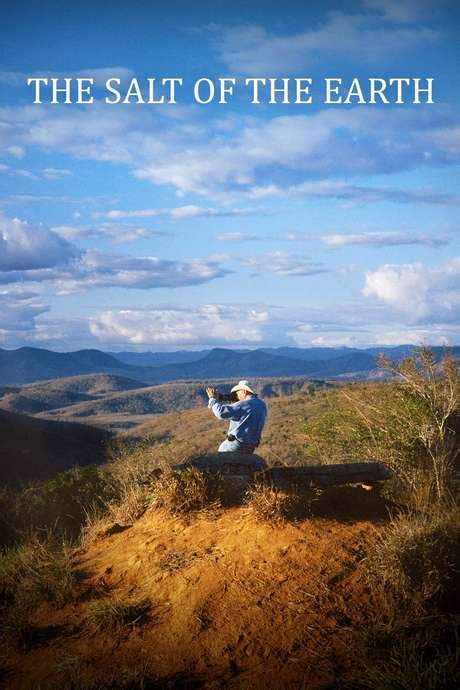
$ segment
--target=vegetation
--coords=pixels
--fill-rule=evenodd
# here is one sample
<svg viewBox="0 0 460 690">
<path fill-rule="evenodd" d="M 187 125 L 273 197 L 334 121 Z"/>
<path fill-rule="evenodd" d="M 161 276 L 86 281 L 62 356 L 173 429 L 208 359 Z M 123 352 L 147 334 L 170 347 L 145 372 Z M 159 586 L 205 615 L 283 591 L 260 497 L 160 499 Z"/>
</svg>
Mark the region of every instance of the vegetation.
<svg viewBox="0 0 460 690">
<path fill-rule="evenodd" d="M 173 472 L 166 468 L 156 481 L 153 488 L 153 506 L 164 508 L 174 514 L 185 514 L 207 509 L 215 509 L 220 505 L 219 486 L 219 479 L 209 477 L 192 467 L 180 473 Z"/>
<path fill-rule="evenodd" d="M 224 654 L 248 670 L 252 657 L 261 660 L 261 669 L 274 658 L 279 669 L 285 662 L 298 683 L 306 682 L 293 669 L 322 667 L 317 658 L 304 661 L 311 648 L 346 649 L 347 669 L 332 663 L 330 672 L 344 690 L 442 690 L 460 683 L 456 653 L 460 610 L 456 596 L 460 570 L 460 515 L 455 470 L 458 459 L 458 379 L 455 361 L 447 356 L 438 365 L 429 351 L 422 350 L 397 365 L 383 359 L 381 364 L 391 377 L 386 382 L 345 385 L 332 389 L 299 391 L 285 399 L 271 399 L 269 422 L 259 452 L 273 464 L 328 463 L 368 459 L 384 461 L 394 472 L 390 492 L 392 516 L 375 523 L 347 519 L 345 489 L 336 488 L 333 499 L 345 506 L 344 517 L 323 513 L 326 491 L 312 507 L 313 494 L 277 490 L 258 484 L 246 493 L 246 504 L 239 513 L 227 512 L 222 482 L 192 469 L 177 474 L 170 467 L 215 447 L 223 431 L 205 408 L 161 415 L 142 426 L 143 440 L 127 434 L 112 444 L 107 464 L 74 469 L 17 491 L 6 489 L 0 494 L 1 534 L 5 548 L 0 560 L 0 634 L 6 655 L 26 655 L 57 634 L 58 622 L 76 615 L 78 634 L 91 636 L 91 645 L 103 645 L 115 631 L 118 645 L 130 637 L 123 668 L 110 669 L 104 681 L 83 651 L 63 657 L 48 687 L 90 688 L 139 686 L 163 681 L 134 654 L 141 624 L 143 637 L 158 622 L 151 612 L 157 594 L 169 593 L 163 616 L 193 633 L 190 644 L 203 637 L 206 654 L 212 656 L 219 624 L 230 626 Z M 87 576 L 79 567 L 89 552 L 97 574 Z M 112 578 L 105 552 L 120 558 L 117 574 Z M 246 603 L 254 620 L 254 638 L 244 637 L 249 622 Z M 260 626 L 267 628 L 266 648 L 257 648 Z M 162 640 L 152 632 L 157 660 L 161 658 Z M 254 539 L 254 550 L 243 551 L 246 539 Z M 365 500 L 349 486 L 350 500 Z M 43 615 L 51 615 L 53 624 L 44 626 Z M 126 589 L 117 588 L 124 572 Z M 295 637 L 288 639 L 286 629 L 297 631 Z M 189 619 L 184 608 L 195 606 Z M 221 578 L 212 590 L 213 576 Z"/>
<path fill-rule="evenodd" d="M 359 384 L 334 391 L 329 397 L 329 409 L 327 413 L 308 422 L 306 428 L 310 456 L 316 456 L 323 462 L 340 462 L 366 459 L 383 461 L 394 472 L 393 497 L 415 508 L 423 508 L 449 500 L 453 490 L 453 467 L 458 455 L 458 418 L 457 413 L 459 388 L 456 362 L 446 354 L 440 366 L 436 364 L 430 350 L 423 349 L 396 365 L 383 358 L 380 365 L 393 375 L 393 379 L 385 384 Z"/>
<path fill-rule="evenodd" d="M 460 576 L 460 511 L 457 507 L 432 513 L 405 514 L 395 517 L 377 542 L 375 552 L 370 560 L 371 575 L 388 583 L 403 601 L 426 612 L 440 611 L 460 614 L 460 604 L 458 600 L 458 584 Z"/>
<path fill-rule="evenodd" d="M 309 515 L 312 501 L 314 497 L 314 493 L 305 491 L 301 493 L 292 490 L 282 490 L 274 488 L 266 484 L 256 484 L 247 491 L 245 500 L 248 514 L 258 520 L 263 521 L 276 523 L 286 520 L 292 520 Z"/>
<path fill-rule="evenodd" d="M 98 630 L 109 628 L 133 627 L 137 625 L 141 625 L 146 622 L 151 607 L 151 603 L 147 598 L 137 602 L 129 601 L 119 601 L 116 599 L 105 599 L 96 601 L 90 605 L 87 615 L 88 624 Z"/>
</svg>

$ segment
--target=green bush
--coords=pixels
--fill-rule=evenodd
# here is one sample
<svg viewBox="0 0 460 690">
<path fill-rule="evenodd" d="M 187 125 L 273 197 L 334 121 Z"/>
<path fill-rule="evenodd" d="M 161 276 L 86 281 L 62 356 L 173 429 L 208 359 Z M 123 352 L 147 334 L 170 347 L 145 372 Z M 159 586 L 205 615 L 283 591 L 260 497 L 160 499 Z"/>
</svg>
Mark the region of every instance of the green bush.
<svg viewBox="0 0 460 690">
<path fill-rule="evenodd" d="M 26 488 L 16 496 L 16 522 L 23 530 L 34 529 L 52 528 L 55 532 L 64 533 L 72 537 L 76 537 L 85 521 L 88 510 L 103 510 L 106 503 L 114 497 L 116 490 L 112 477 L 104 470 L 96 466 L 89 465 L 83 468 L 78 467 L 57 475 L 53 480 Z"/>
<path fill-rule="evenodd" d="M 440 365 L 436 364 L 430 351 L 423 349 L 397 366 L 382 358 L 380 363 L 393 377 L 389 382 L 376 384 L 354 384 L 328 394 L 329 408 L 324 414 L 307 422 L 306 429 L 309 456 L 319 457 L 321 462 L 382 461 L 394 472 L 394 495 L 412 506 L 422 507 L 448 500 L 451 494 L 453 473 L 452 469 L 458 454 L 456 435 L 458 396 L 458 380 L 456 363 L 446 355 Z"/>
</svg>

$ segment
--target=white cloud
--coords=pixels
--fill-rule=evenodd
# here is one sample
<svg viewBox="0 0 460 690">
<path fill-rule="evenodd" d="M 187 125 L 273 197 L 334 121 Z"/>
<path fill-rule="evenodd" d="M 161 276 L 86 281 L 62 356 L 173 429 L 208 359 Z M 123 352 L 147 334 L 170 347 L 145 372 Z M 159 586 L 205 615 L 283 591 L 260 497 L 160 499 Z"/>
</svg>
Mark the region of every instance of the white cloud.
<svg viewBox="0 0 460 690">
<path fill-rule="evenodd" d="M 297 33 L 286 34 L 272 33 L 257 25 L 226 28 L 216 27 L 215 43 L 221 60 L 232 74 L 261 76 L 305 73 L 304 69 L 325 65 L 329 68 L 355 64 L 357 60 L 381 68 L 383 64 L 387 67 L 403 54 L 410 54 L 415 48 L 431 46 L 439 39 L 439 33 L 431 28 L 421 27 L 382 27 L 381 18 L 371 14 L 346 14 L 337 11 L 328 13 L 323 25 Z M 396 19 L 396 10 L 389 7 L 387 16 Z M 382 9 L 383 0 L 375 3 L 373 9 Z M 404 22 L 406 16 L 402 10 L 398 13 Z"/>
<path fill-rule="evenodd" d="M 5 346 L 17 346 L 23 343 L 23 339 L 32 337 L 36 326 L 36 321 L 37 317 L 49 311 L 49 307 L 43 304 L 36 292 L 21 290 L 0 290 L 0 300 L 1 304 L 0 315 L 0 343 Z"/>
<path fill-rule="evenodd" d="M 410 23 L 422 19 L 432 20 L 434 12 L 445 4 L 445 0 L 363 0 L 362 5 L 366 10 L 375 11 L 383 15 L 383 19 L 393 22 L 400 23 Z"/>
<path fill-rule="evenodd" d="M 79 158 L 125 164 L 139 177 L 158 185 L 172 185 L 179 194 L 195 192 L 227 203 L 239 195 L 260 198 L 290 194 L 369 202 L 388 200 L 419 203 L 458 204 L 458 196 L 431 190 L 374 188 L 323 179 L 398 172 L 423 166 L 438 167 L 459 162 L 458 124 L 454 114 L 442 106 L 432 106 L 421 115 L 415 108 L 382 110 L 364 107 L 336 110 L 326 109 L 305 115 L 280 116 L 269 119 L 254 117 L 228 122 L 225 131 L 221 130 L 222 119 L 207 117 L 205 126 L 201 119 L 205 117 L 200 109 L 190 109 L 188 118 L 172 121 L 161 111 L 115 108 L 96 103 L 89 107 L 70 110 L 36 106 L 0 109 L 0 125 L 4 134 L 5 146 L 33 146 L 48 152 L 57 151 Z M 176 216 L 217 215 L 212 208 L 190 205 L 175 211 Z M 145 217 L 154 216 L 165 209 L 145 209 Z"/>
<path fill-rule="evenodd" d="M 48 180 L 52 180 L 61 179 L 61 178 L 71 176 L 72 172 L 70 170 L 59 168 L 48 167 L 41 170 L 40 172 L 43 177 Z"/>
<path fill-rule="evenodd" d="M 420 328 L 408 327 L 395 329 L 390 326 L 387 330 L 381 330 L 374 338 L 375 344 L 380 345 L 395 346 L 401 344 L 410 344 L 420 346 L 427 344 L 443 346 L 458 342 L 459 332 L 454 333 L 444 326 L 440 327 Z"/>
<path fill-rule="evenodd" d="M 135 257 L 119 254 L 112 254 L 95 251 L 87 251 L 81 255 L 80 259 L 74 261 L 68 266 L 20 270 L 0 271 L 0 284 L 23 282 L 51 282 L 57 294 L 62 295 L 96 288 L 115 287 L 130 289 L 174 288 L 201 284 L 226 275 L 231 272 L 221 266 L 217 259 L 162 260 L 156 257 Z"/>
<path fill-rule="evenodd" d="M 103 217 L 111 220 L 115 220 L 131 218 L 145 218 L 163 216 L 167 216 L 174 220 L 182 220 L 203 217 L 221 217 L 247 215 L 252 211 L 244 209 L 224 209 L 208 208 L 195 205 L 186 205 L 178 207 L 162 209 L 161 208 L 128 210 L 113 209 L 107 212 L 96 212 L 91 215 L 96 219 Z"/>
<path fill-rule="evenodd" d="M 223 233 L 216 235 L 216 241 L 231 242 L 254 241 L 266 239 L 253 234 L 242 232 L 231 232 L 227 233 Z"/>
<path fill-rule="evenodd" d="M 172 233 L 133 225 L 112 223 L 101 223 L 103 224 L 87 227 L 66 225 L 53 227 L 51 231 L 68 240 L 78 240 L 93 239 L 97 238 L 109 240 L 114 244 L 120 244 L 132 242 L 142 239 L 171 236 Z"/>
<path fill-rule="evenodd" d="M 89 68 L 85 70 L 62 72 L 54 70 L 44 70 L 27 73 L 8 71 L 0 71 L 0 83 L 4 83 L 13 86 L 26 86 L 28 78 L 54 78 L 62 80 L 65 78 L 77 79 L 75 78 L 93 78 L 95 86 L 103 86 L 109 78 L 116 77 L 120 79 L 124 82 L 132 78 L 134 74 L 132 70 L 128 68 L 117 66 L 118 67 L 96 68 Z M 31 86 L 27 88 L 35 88 Z"/>
<path fill-rule="evenodd" d="M 247 196 L 252 199 L 260 199 L 282 197 L 325 198 L 334 199 L 350 205 L 387 202 L 394 203 L 410 203 L 449 206 L 460 206 L 460 195 L 441 192 L 430 189 L 406 189 L 390 187 L 373 187 L 346 183 L 339 180 L 321 180 L 319 181 L 310 181 L 288 186 L 280 186 L 272 184 L 264 186 L 254 186 L 248 190 Z"/>
<path fill-rule="evenodd" d="M 167 345 L 181 345 L 249 343 L 259 343 L 263 338 L 263 328 L 268 318 L 266 310 L 243 306 L 209 304 L 185 309 L 169 308 L 156 308 L 140 310 L 133 309 L 111 310 L 102 313 L 90 320 L 90 332 L 104 343 L 124 343 L 162 346 Z"/>
<path fill-rule="evenodd" d="M 18 159 L 24 158 L 25 152 L 24 148 L 20 146 L 16 146 L 12 145 L 6 149 L 7 153 L 12 156 Z"/>
<path fill-rule="evenodd" d="M 350 245 L 381 247 L 405 245 L 422 245 L 435 247 L 439 247 L 448 244 L 449 240 L 444 237 L 417 235 L 413 233 L 401 232 L 364 232 L 366 233 L 336 234 L 325 235 L 321 237 L 322 242 L 331 247 L 338 248 Z"/>
<path fill-rule="evenodd" d="M 309 257 L 297 255 L 293 255 L 279 251 L 267 252 L 262 255 L 249 258 L 242 260 L 242 264 L 253 269 L 257 272 L 268 272 L 278 276 L 309 276 L 327 272 L 327 269 L 321 263 L 313 261 Z"/>
<path fill-rule="evenodd" d="M 57 291 L 62 293 L 98 287 L 117 287 L 146 289 L 162 287 L 180 287 L 200 284 L 226 275 L 229 271 L 221 266 L 219 256 L 206 259 L 164 260 L 154 256 L 139 257 L 91 250 L 84 252 L 66 239 L 81 236 L 78 229 L 72 226 L 64 226 L 51 230 L 41 226 L 34 226 L 18 219 L 10 219 L 0 214 L 0 284 L 9 284 L 25 282 L 53 282 Z M 98 233 L 105 233 L 116 241 L 123 235 L 124 226 L 108 226 L 99 228 Z M 130 228 L 131 232 L 138 238 L 140 228 Z M 88 232 L 91 237 L 91 228 Z"/>
<path fill-rule="evenodd" d="M 63 266 L 79 256 L 80 252 L 77 248 L 55 233 L 40 226 L 34 226 L 18 219 L 9 219 L 0 215 L 0 271 L 28 271 L 32 269 L 39 269 Z"/>
<path fill-rule="evenodd" d="M 387 264 L 375 270 L 367 271 L 363 294 L 368 297 L 375 297 L 396 311 L 404 314 L 409 323 L 429 322 L 431 321 L 440 323 L 458 320 L 460 316 L 460 258 L 455 258 L 450 261 L 438 267 L 431 268 L 419 263 L 400 265 L 391 265 Z"/>
</svg>

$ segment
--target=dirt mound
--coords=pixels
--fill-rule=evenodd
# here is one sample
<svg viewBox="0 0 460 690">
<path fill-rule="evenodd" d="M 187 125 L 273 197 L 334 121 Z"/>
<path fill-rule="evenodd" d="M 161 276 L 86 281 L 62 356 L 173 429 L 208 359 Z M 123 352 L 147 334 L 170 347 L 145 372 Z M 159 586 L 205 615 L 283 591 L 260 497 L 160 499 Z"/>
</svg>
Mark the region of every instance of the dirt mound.
<svg viewBox="0 0 460 690">
<path fill-rule="evenodd" d="M 15 657 L 11 688 L 65 687 L 67 665 L 77 663 L 80 675 L 90 671 L 98 687 L 129 687 L 120 683 L 120 675 L 138 669 L 145 677 L 144 687 L 193 688 L 331 688 L 337 678 L 344 679 L 356 669 L 355 638 L 361 626 L 374 619 L 378 610 L 384 618 L 381 593 L 370 588 L 367 582 L 365 556 L 378 535 L 385 512 L 382 499 L 355 487 L 326 492 L 318 503 L 318 516 L 307 520 L 272 524 L 256 521 L 243 506 L 181 519 L 159 510 L 150 510 L 130 528 L 106 531 L 85 550 L 78 551 L 75 564 L 80 578 L 77 600 L 61 609 L 42 608 L 34 622 L 38 629 L 54 630 L 52 637 Z M 355 515 L 346 517 L 346 507 L 362 505 Z M 112 614 L 105 606 L 110 599 Z"/>
</svg>

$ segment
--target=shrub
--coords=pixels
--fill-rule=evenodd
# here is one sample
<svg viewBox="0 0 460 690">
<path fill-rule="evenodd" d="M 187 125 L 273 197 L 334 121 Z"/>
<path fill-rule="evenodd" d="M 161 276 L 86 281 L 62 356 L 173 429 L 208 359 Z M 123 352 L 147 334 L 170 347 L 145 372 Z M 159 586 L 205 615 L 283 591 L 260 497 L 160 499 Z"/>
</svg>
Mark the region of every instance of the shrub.
<svg viewBox="0 0 460 690">
<path fill-rule="evenodd" d="M 36 627 L 33 623 L 33 616 L 36 609 L 44 600 L 51 602 L 57 607 L 61 607 L 74 599 L 76 579 L 72 566 L 72 546 L 63 540 L 55 540 L 49 534 L 45 540 L 34 535 L 16 549 L 11 549 L 0 555 L 0 631 L 7 647 L 11 645 L 26 649 L 49 634 L 50 629 Z"/>
<path fill-rule="evenodd" d="M 73 599 L 75 580 L 72 564 L 73 546 L 63 539 L 58 540 L 49 535 L 44 540 L 34 534 L 30 539 L 16 549 L 12 549 L 4 553 L 0 558 L 0 591 L 2 603 L 10 603 L 25 600 L 31 603 L 44 599 L 61 606 Z"/>
<path fill-rule="evenodd" d="M 392 374 L 393 380 L 382 384 L 359 384 L 346 387 L 329 395 L 330 409 L 319 418 L 309 420 L 306 429 L 310 455 L 317 455 L 322 462 L 369 460 L 385 461 L 395 475 L 394 487 L 396 495 L 415 507 L 426 507 L 435 502 L 439 504 L 449 498 L 453 475 L 452 470 L 458 451 L 455 434 L 458 387 L 457 367 L 453 359 L 446 355 L 440 365 L 436 365 L 430 350 L 422 349 L 397 365 L 382 357 L 380 364 Z"/>
<path fill-rule="evenodd" d="M 205 508 L 215 508 L 220 504 L 219 495 L 219 479 L 208 476 L 192 467 L 178 473 L 165 468 L 153 486 L 153 506 L 164 508 L 174 514 L 180 514 L 199 511 Z"/>
<path fill-rule="evenodd" d="M 403 600 L 411 601 L 422 608 L 435 606 L 449 612 L 459 612 L 458 593 L 458 582 L 460 575 L 460 513 L 458 508 L 432 514 L 416 514 L 402 515 L 393 520 L 376 545 L 375 552 L 369 562 L 372 574 L 391 586 Z"/>
<path fill-rule="evenodd" d="M 283 490 L 274 488 L 266 484 L 260 483 L 248 489 L 245 499 L 247 510 L 252 516 L 261 521 L 272 522 L 279 522 L 284 520 L 300 518 L 310 514 L 312 501 L 314 496 L 313 493 L 305 491 L 298 492 L 294 490 Z"/>
<path fill-rule="evenodd" d="M 66 535 L 72 538 L 76 537 L 85 521 L 88 510 L 103 510 L 107 502 L 113 498 L 115 491 L 115 487 L 110 475 L 99 467 L 90 465 L 83 468 L 77 467 L 58 475 L 52 480 L 43 483 L 30 486 L 15 494 L 10 494 L 8 506 L 9 525 L 15 530 L 17 536 L 32 529 L 51 529 L 56 533 Z"/>
<path fill-rule="evenodd" d="M 367 635 L 367 644 L 360 664 L 361 668 L 352 685 L 346 686 L 353 690 L 443 690 L 460 687 L 460 672 L 457 659 L 458 631 L 456 622 L 441 618 L 437 620 L 421 621 L 410 627 Z"/>
</svg>

